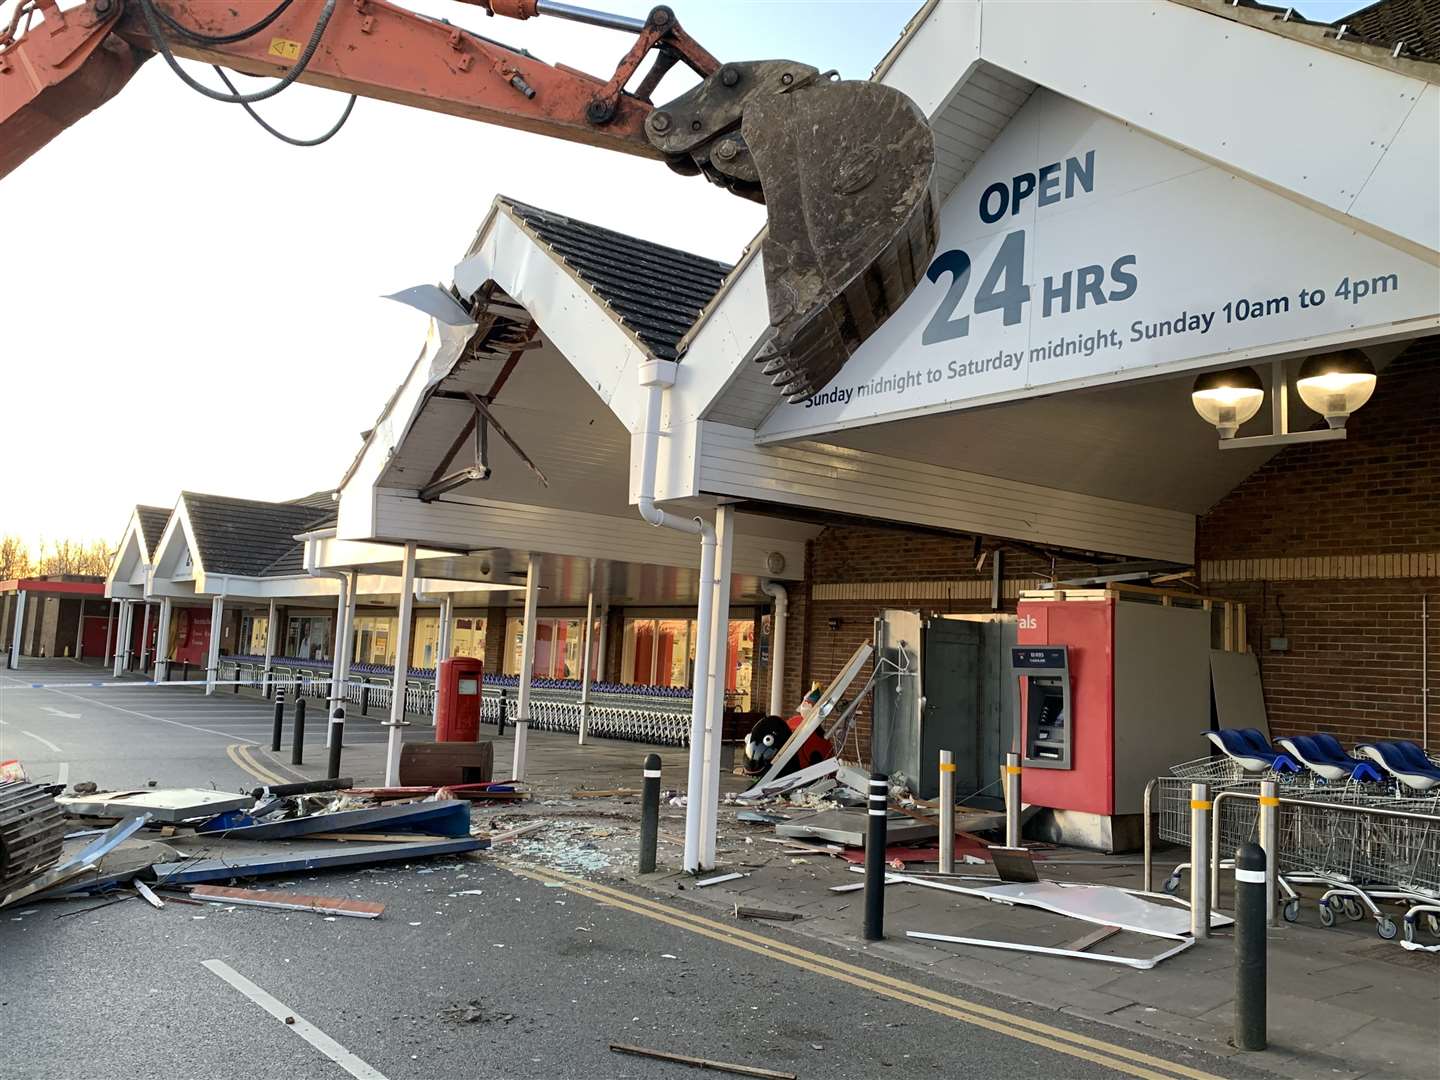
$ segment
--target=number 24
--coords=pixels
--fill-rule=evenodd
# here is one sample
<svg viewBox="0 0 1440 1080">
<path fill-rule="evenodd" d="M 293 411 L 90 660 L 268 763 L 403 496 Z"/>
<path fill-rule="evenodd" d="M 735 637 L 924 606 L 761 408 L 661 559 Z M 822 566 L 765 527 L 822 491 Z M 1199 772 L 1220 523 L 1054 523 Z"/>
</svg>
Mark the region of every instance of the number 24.
<svg viewBox="0 0 1440 1080">
<path fill-rule="evenodd" d="M 1007 326 L 1019 323 L 1023 316 L 1023 306 L 1030 300 L 1030 287 L 1023 282 L 1025 233 L 1022 229 L 1006 235 L 975 296 L 974 311 L 978 314 L 998 309 L 1003 312 L 1003 324 Z M 948 272 L 951 277 L 950 285 L 922 335 L 922 345 L 928 345 L 967 336 L 969 332 L 969 316 L 951 317 L 961 301 L 968 286 L 972 264 L 969 255 L 961 249 L 950 249 L 938 255 L 927 270 L 926 276 L 932 283 Z"/>
</svg>

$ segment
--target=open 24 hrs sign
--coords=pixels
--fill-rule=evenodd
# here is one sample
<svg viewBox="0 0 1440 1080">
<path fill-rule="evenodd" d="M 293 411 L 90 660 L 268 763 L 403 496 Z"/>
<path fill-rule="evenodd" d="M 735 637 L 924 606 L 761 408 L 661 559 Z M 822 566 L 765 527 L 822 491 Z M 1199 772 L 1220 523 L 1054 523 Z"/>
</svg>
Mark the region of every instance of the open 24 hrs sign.
<svg viewBox="0 0 1440 1080">
<path fill-rule="evenodd" d="M 1308 338 L 1436 313 L 1440 270 L 1245 180 L 1046 90 L 1037 90 L 942 205 L 940 245 L 920 284 L 896 313 L 853 355 L 830 384 L 802 403 L 778 405 L 757 432 L 764 442 L 1091 384 L 1222 362 L 1227 352 L 1271 345 L 1292 347 Z"/>
</svg>

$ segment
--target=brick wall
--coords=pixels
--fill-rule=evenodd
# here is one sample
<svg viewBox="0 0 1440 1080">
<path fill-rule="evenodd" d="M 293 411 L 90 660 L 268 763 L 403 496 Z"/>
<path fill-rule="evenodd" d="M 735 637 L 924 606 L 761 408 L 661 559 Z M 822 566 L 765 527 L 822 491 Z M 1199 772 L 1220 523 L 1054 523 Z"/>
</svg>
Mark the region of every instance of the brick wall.
<svg viewBox="0 0 1440 1080">
<path fill-rule="evenodd" d="M 1205 590 L 1246 601 L 1248 642 L 1259 658 L 1272 733 L 1279 735 L 1331 730 L 1347 744 L 1377 738 L 1421 738 L 1422 597 L 1429 593 L 1432 609 L 1440 598 L 1440 336 L 1415 341 L 1381 375 L 1373 399 L 1350 419 L 1346 441 L 1295 446 L 1278 454 L 1201 518 L 1197 526 L 1197 561 Z M 1428 664 L 1433 678 L 1440 660 L 1436 618 L 1430 623 Z M 1288 649 L 1271 649 L 1271 638 L 1288 638 Z"/>
</svg>

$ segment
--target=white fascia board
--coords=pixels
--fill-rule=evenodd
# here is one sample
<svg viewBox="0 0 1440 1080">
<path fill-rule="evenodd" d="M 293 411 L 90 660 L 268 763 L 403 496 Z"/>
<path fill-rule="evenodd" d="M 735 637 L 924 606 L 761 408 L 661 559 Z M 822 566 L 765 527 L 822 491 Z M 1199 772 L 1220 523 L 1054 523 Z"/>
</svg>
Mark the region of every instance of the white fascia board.
<svg viewBox="0 0 1440 1080">
<path fill-rule="evenodd" d="M 204 575 L 203 564 L 188 513 L 188 508 L 182 495 L 168 521 L 151 562 L 151 590 L 158 595 L 167 595 L 158 587 L 165 582 L 192 581 Z M 177 574 L 174 569 L 183 556 L 187 556 L 192 569 L 190 573 Z"/>
<path fill-rule="evenodd" d="M 702 427 L 700 450 L 701 487 L 704 493 L 814 509 L 845 515 L 1070 548 L 1190 563 L 1193 559 L 1195 517 L 1190 514 L 1107 499 L 858 450 L 813 443 L 773 446 L 758 446 L 750 429 L 706 422 Z"/>
<path fill-rule="evenodd" d="M 415 582 L 416 595 L 462 594 L 473 602 L 496 596 L 501 603 L 507 602 L 510 595 L 524 592 L 524 586 L 445 579 L 425 578 L 416 577 Z M 358 576 L 357 595 L 361 597 L 393 596 L 400 592 L 402 580 L 399 576 L 375 574 L 363 574 Z"/>
<path fill-rule="evenodd" d="M 978 23 L 981 59 L 1080 102 L 1330 216 L 1420 258 L 1440 262 L 1440 222 L 1435 205 L 1436 161 L 1440 140 L 1431 85 L 1420 79 L 1165 0 L 1101 3 L 981 1 L 977 4 L 944 4 L 916 33 L 917 40 L 938 30 L 962 56 L 972 47 Z M 1429 170 L 1413 168 L 1423 158 Z"/>
<path fill-rule="evenodd" d="M 286 598 L 307 599 L 338 596 L 338 582 L 334 579 L 301 575 L 262 578 L 232 575 L 197 575 L 194 593 L 203 596 L 223 596 L 226 600 Z"/>
<path fill-rule="evenodd" d="M 108 568 L 106 582 L 106 596 L 131 595 L 127 593 L 112 592 L 113 587 L 133 584 L 137 568 L 142 577 L 148 569 L 148 562 L 138 513 L 132 513 L 119 547 Z"/>
<path fill-rule="evenodd" d="M 346 570 L 358 567 L 402 563 L 404 556 L 404 545 L 354 540 L 344 540 L 331 537 L 315 541 L 315 563 L 318 568 L 333 570 Z M 454 550 L 439 550 L 427 548 L 417 548 L 416 560 L 451 557 Z"/>
<path fill-rule="evenodd" d="M 691 421 L 667 428 L 663 424 L 657 439 L 656 465 L 653 497 L 660 503 L 672 500 L 691 498 L 700 493 L 698 449 L 700 422 Z M 644 432 L 636 432 L 631 438 L 629 469 L 629 489 L 632 506 L 637 502 L 643 477 L 644 450 L 647 437 Z"/>
<path fill-rule="evenodd" d="M 535 240 L 506 204 L 499 203 L 473 246 L 472 253 L 454 268 L 454 281 L 463 295 L 471 295 L 490 280 L 529 312 L 549 340 L 631 432 L 637 430 L 644 416 L 644 400 L 638 384 L 638 365 L 651 358 L 636 336 L 614 315 L 592 289 L 544 245 Z"/>
<path fill-rule="evenodd" d="M 692 567 L 698 563 L 699 543 L 692 535 L 649 525 L 636 514 L 616 516 L 450 496 L 430 504 L 421 504 L 411 492 L 378 492 L 377 523 L 381 530 L 395 536 L 411 536 L 439 546 L 469 550 L 500 549 L 616 561 L 647 565 Z M 733 572 L 766 575 L 766 555 L 777 551 L 797 574 L 804 571 L 804 541 L 739 531 L 736 537 Z"/>
</svg>

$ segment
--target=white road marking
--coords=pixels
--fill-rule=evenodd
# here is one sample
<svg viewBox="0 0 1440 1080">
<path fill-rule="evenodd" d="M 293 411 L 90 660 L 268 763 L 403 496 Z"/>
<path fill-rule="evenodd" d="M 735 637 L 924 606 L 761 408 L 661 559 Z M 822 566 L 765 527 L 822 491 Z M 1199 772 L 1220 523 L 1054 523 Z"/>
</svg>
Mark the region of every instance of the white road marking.
<svg viewBox="0 0 1440 1080">
<path fill-rule="evenodd" d="M 284 1004 L 219 959 L 202 960 L 202 965 L 250 999 L 358 1080 L 387 1080 L 384 1075 L 304 1019 Z"/>
<path fill-rule="evenodd" d="M 69 774 L 69 766 L 68 762 L 60 762 L 57 768 L 57 773 L 55 783 L 64 786 L 68 786 Z"/>
<path fill-rule="evenodd" d="M 65 712 L 50 706 L 41 706 L 41 710 L 61 718 L 68 719 L 81 719 L 83 715 L 79 714 Z"/>
<path fill-rule="evenodd" d="M 41 743 L 53 752 L 58 753 L 64 752 L 58 746 L 41 736 L 30 731 L 22 729 L 21 733 Z"/>
<path fill-rule="evenodd" d="M 58 690 L 49 691 L 68 697 L 89 705 L 96 705 L 145 719 L 161 722 L 200 732 L 219 736 L 228 739 L 252 744 L 256 741 L 242 736 L 173 720 L 126 708 L 95 698 L 88 698 Z"/>
</svg>

